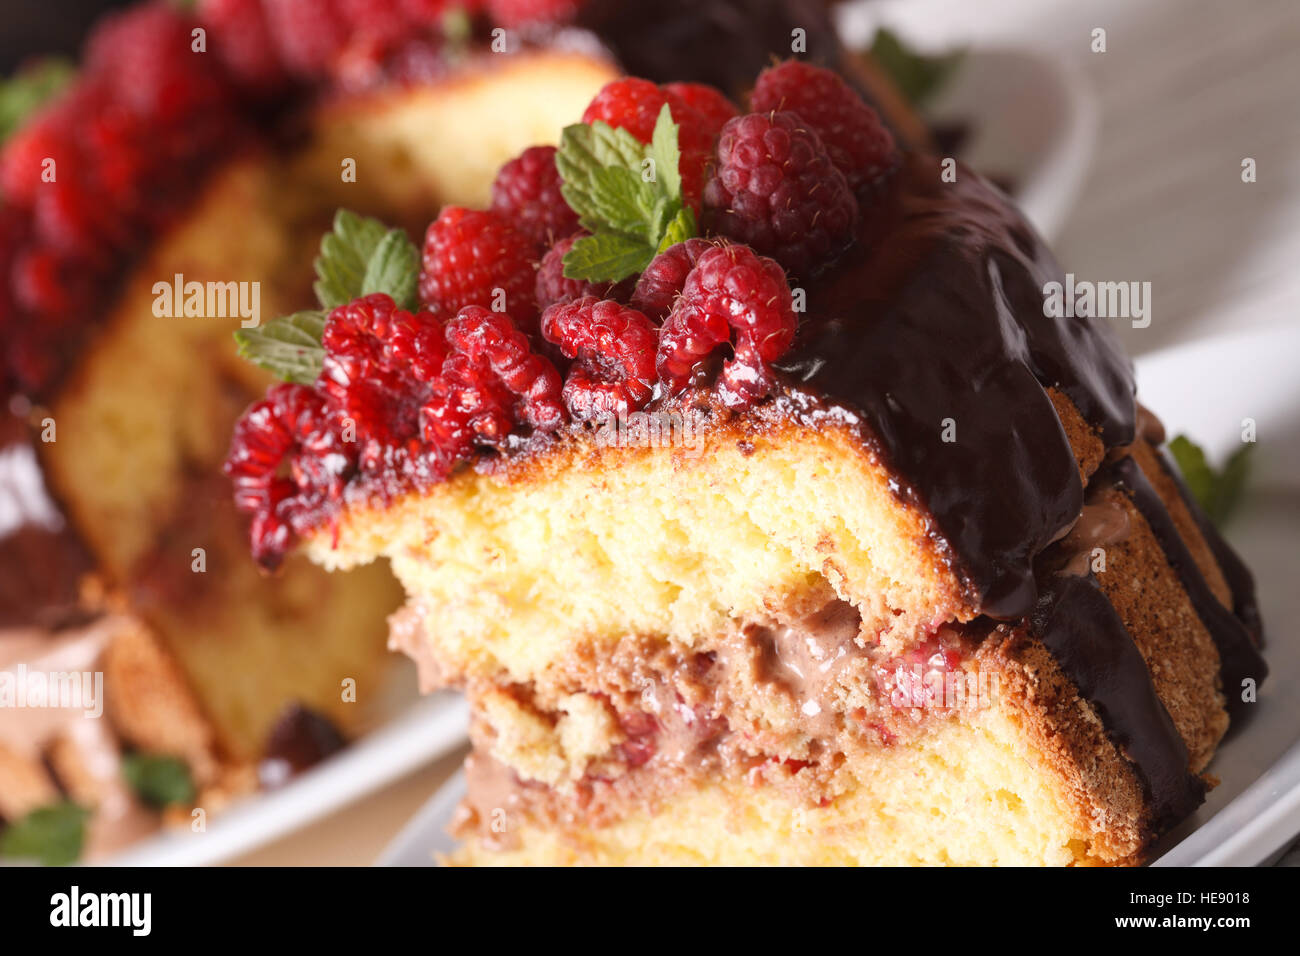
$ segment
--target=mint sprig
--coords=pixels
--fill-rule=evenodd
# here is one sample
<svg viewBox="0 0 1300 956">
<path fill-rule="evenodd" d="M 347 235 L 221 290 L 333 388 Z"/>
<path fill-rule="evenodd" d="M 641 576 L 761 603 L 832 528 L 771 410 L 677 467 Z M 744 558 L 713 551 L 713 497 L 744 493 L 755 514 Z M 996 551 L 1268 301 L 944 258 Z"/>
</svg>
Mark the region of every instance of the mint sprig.
<svg viewBox="0 0 1300 956">
<path fill-rule="evenodd" d="M 324 355 L 321 339 L 328 312 L 366 294 L 387 293 L 402 310 L 416 307 L 420 252 L 401 229 L 390 229 L 382 222 L 341 209 L 336 213 L 332 230 L 324 235 L 314 266 L 317 279 L 313 287 L 321 308 L 280 317 L 251 329 L 242 329 L 234 333 L 240 356 L 268 370 L 281 380 L 310 386 L 321 373 Z"/>
<path fill-rule="evenodd" d="M 962 48 L 945 54 L 930 56 L 919 53 L 904 43 L 898 35 L 882 27 L 876 32 L 869 54 L 892 80 L 907 101 L 913 106 L 920 107 L 933 98 L 947 83 L 963 60 L 965 52 Z"/>
<path fill-rule="evenodd" d="M 81 855 L 89 812 L 84 808 L 68 800 L 34 810 L 10 824 L 0 835 L 0 857 L 36 861 L 49 867 L 74 863 Z"/>
<path fill-rule="evenodd" d="M 1253 443 L 1245 443 L 1225 461 L 1222 467 L 1217 469 L 1210 464 L 1204 450 L 1185 435 L 1179 435 L 1170 441 L 1168 447 L 1190 492 L 1215 524 L 1221 524 L 1239 504 L 1249 472 L 1250 455 L 1254 447 Z"/>
<path fill-rule="evenodd" d="M 75 69 L 69 60 L 58 58 L 47 58 L 34 63 L 7 79 L 0 80 L 0 143 L 4 142 L 25 123 L 28 118 L 41 107 L 65 90 L 75 77 Z"/>
<path fill-rule="evenodd" d="M 677 127 L 666 104 L 658 115 L 650 144 L 643 144 L 625 130 L 599 122 L 571 125 L 564 130 L 555 161 L 562 180 L 561 193 L 590 235 L 578 240 L 564 258 L 565 277 L 593 281 L 619 281 L 644 269 L 659 250 L 697 234 L 693 212 L 683 202 Z"/>
<path fill-rule="evenodd" d="M 190 804 L 195 799 L 196 791 L 188 766 L 183 760 L 169 755 L 141 753 L 137 752 L 125 755 L 122 762 L 123 777 L 143 802 L 152 807 L 162 808 L 172 804 Z"/>
</svg>

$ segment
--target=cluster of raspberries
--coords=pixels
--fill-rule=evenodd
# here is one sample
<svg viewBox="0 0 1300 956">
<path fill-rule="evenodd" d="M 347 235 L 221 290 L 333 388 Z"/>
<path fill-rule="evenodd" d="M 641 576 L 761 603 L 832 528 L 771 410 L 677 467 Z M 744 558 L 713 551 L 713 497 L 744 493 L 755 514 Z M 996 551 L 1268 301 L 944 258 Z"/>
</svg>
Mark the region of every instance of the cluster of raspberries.
<svg viewBox="0 0 1300 956">
<path fill-rule="evenodd" d="M 23 126 L 0 151 L 0 335 L 7 345 L 0 367 L 0 389 L 42 393 L 72 356 L 88 318 L 93 317 L 127 264 L 183 210 L 203 179 L 202 171 L 252 132 L 256 123 L 313 85 L 359 86 L 439 70 L 440 29 L 453 9 L 511 28 L 571 18 L 578 0 L 200 0 L 193 15 L 172 0 L 154 0 L 102 20 L 89 39 L 79 74 L 70 88 Z M 194 49 L 197 28 L 205 30 L 202 52 Z"/>
<path fill-rule="evenodd" d="M 691 386 L 710 387 L 732 409 L 745 409 L 772 392 L 772 364 L 791 348 L 798 322 L 788 275 L 812 276 L 852 242 L 862 202 L 895 161 L 894 143 L 874 112 L 834 73 L 793 61 L 769 68 L 758 79 L 748 116 L 710 86 L 622 79 L 605 86 L 585 112 L 583 122 L 604 121 L 647 143 L 664 104 L 678 125 L 684 198 L 702 214 L 707 234 L 665 249 L 640 273 L 615 284 L 566 278 L 562 258 L 584 233 L 562 194 L 555 147 L 531 147 L 499 170 L 488 210 L 446 207 L 426 231 L 419 281 L 420 311 L 406 313 L 384 294 L 371 295 L 334 310 L 323 329 L 324 365 L 315 386 L 278 385 L 240 421 L 227 465 L 240 507 L 254 515 L 253 548 L 258 559 L 272 565 L 298 535 L 327 522 L 348 489 L 381 500 L 437 482 L 482 448 L 502 448 L 523 429 L 535 434 L 642 409 L 657 395 L 673 395 Z"/>
</svg>

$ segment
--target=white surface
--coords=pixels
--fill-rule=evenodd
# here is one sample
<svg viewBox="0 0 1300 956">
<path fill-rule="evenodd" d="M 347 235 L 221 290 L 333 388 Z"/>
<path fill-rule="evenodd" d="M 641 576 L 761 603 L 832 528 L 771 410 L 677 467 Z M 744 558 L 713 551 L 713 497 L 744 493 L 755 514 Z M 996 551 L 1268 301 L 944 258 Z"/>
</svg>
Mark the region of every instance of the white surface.
<svg viewBox="0 0 1300 956">
<path fill-rule="evenodd" d="M 413 705 L 408 711 L 277 790 L 251 797 L 207 821 L 206 832 L 169 832 L 145 841 L 105 863 L 124 866 L 180 866 L 209 864 L 225 860 L 308 824 L 350 802 L 368 794 L 458 746 L 466 737 L 467 709 L 460 696 L 441 692 Z"/>
<path fill-rule="evenodd" d="M 1297 544 L 1300 540 L 1300 464 L 1295 457 L 1300 429 L 1300 329 L 1257 332 L 1192 344 L 1156 354 L 1137 363 L 1139 394 L 1147 405 L 1159 411 L 1171 437 L 1183 431 L 1205 446 L 1217 462 L 1239 442 L 1241 417 L 1255 418 L 1259 438 L 1246 502 L 1224 532 L 1255 572 L 1267 638 L 1265 654 L 1271 670 L 1249 721 L 1231 730 L 1208 770 L 1223 780 L 1197 812 L 1163 840 L 1156 851 L 1159 866 L 1212 865 L 1253 865 L 1270 862 L 1300 831 L 1300 708 L 1294 704 L 1294 689 L 1300 681 L 1300 639 L 1294 623 L 1300 619 L 1300 588 L 1296 588 Z M 433 865 L 433 853 L 446 853 L 455 845 L 444 831 L 466 786 L 459 773 L 440 789 L 384 852 L 377 865 L 398 866 Z"/>
<path fill-rule="evenodd" d="M 1131 354 L 1150 352 L 1195 338 L 1262 326 L 1295 324 L 1300 277 L 1300 133 L 1295 94 L 1300 84 L 1300 4 L 1292 0 L 1088 0 L 870 0 L 845 5 L 838 11 L 845 32 L 869 36 L 877 23 L 887 24 L 919 49 L 938 52 L 957 46 L 1029 49 L 1082 74 L 1095 98 L 1100 122 L 1089 172 L 1073 208 L 1053 244 L 1060 261 L 1082 279 L 1151 281 L 1154 301 L 1152 326 L 1119 331 Z M 1257 161 L 1257 183 L 1242 183 L 1240 162 L 1248 155 Z M 1107 52 L 1091 53 L 1091 32 L 1106 29 Z"/>
</svg>

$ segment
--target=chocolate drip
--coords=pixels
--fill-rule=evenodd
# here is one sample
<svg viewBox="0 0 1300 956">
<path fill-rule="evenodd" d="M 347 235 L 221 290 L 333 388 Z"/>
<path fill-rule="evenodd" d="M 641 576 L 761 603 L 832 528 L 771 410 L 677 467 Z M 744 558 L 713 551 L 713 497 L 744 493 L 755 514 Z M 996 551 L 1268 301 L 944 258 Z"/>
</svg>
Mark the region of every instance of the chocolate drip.
<svg viewBox="0 0 1300 956">
<path fill-rule="evenodd" d="M 1264 633 L 1262 620 L 1257 601 L 1254 578 L 1240 557 L 1222 536 L 1204 510 L 1191 494 L 1181 475 L 1162 450 L 1157 456 L 1164 471 L 1171 477 L 1209 547 L 1229 587 L 1233 601 L 1233 611 L 1251 636 L 1256 647 L 1264 647 Z"/>
<path fill-rule="evenodd" d="M 1156 831 L 1181 819 L 1194 810 L 1204 798 L 1206 784 L 1190 772 L 1187 747 L 1155 689 L 1142 654 L 1092 574 L 1085 577 L 1062 575 L 1044 581 L 1032 622 L 1033 632 L 1053 654 L 1062 670 L 1097 711 L 1109 737 L 1132 762 L 1152 807 Z"/>
<path fill-rule="evenodd" d="M 934 520 L 934 532 L 985 614 L 1004 619 L 1026 616 L 1036 603 L 1032 560 L 1080 514 L 1083 491 L 1074 455 L 1046 388 L 1060 389 L 1109 446 L 1131 441 L 1135 430 L 1132 370 L 1108 325 L 1085 318 L 1050 318 L 1043 315 L 1044 284 L 1059 277 L 1059 268 L 1042 242 L 1002 195 L 975 174 L 959 166 L 956 183 L 943 183 L 938 158 L 909 154 L 874 206 L 867 207 L 860 243 L 808 290 L 808 308 L 794 348 L 780 368 L 806 395 L 794 402 L 810 409 L 838 408 L 864 418 L 864 439 L 899 477 L 901 495 L 921 505 Z M 944 441 L 944 426 L 951 418 L 956 440 Z"/>
<path fill-rule="evenodd" d="M 844 69 L 846 53 L 834 28 L 827 5 L 816 0 L 660 0 L 652 3 L 635 0 L 588 0 L 579 15 L 578 25 L 592 31 L 607 45 L 627 73 L 660 82 L 700 82 L 716 86 L 740 102 L 760 71 L 778 58 L 791 56 L 792 30 L 804 29 L 808 48 L 799 57 L 821 65 Z"/>
<path fill-rule="evenodd" d="M 1238 718 L 1242 709 L 1241 691 L 1243 679 L 1251 678 L 1259 685 L 1267 675 L 1268 667 L 1255 646 L 1245 625 L 1233 612 L 1223 606 L 1213 594 L 1159 497 L 1135 461 L 1127 456 L 1114 464 L 1114 473 L 1117 484 L 1130 494 L 1137 508 L 1147 522 L 1219 652 L 1223 687 L 1229 713 Z"/>
</svg>

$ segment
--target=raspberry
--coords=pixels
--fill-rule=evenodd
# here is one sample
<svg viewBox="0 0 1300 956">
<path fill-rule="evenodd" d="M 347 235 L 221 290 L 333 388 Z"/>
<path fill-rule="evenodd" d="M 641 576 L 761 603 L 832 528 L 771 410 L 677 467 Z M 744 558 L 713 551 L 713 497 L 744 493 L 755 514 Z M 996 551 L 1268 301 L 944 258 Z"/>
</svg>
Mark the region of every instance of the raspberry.
<svg viewBox="0 0 1300 956">
<path fill-rule="evenodd" d="M 555 164 L 556 147 L 551 146 L 530 147 L 501 168 L 492 186 L 491 210 L 507 221 L 541 248 L 578 230 L 578 215 L 568 206 L 561 193 L 561 178 Z"/>
<path fill-rule="evenodd" d="M 392 298 L 384 294 L 372 294 L 335 309 L 330 315 L 321 338 L 326 352 L 318 387 L 332 399 L 341 416 L 355 423 L 356 437 L 362 448 L 360 458 L 362 469 L 371 474 L 391 463 L 387 451 L 399 448 L 417 456 L 419 451 L 419 410 L 429 392 L 427 383 L 440 373 L 447 350 L 442 323 L 427 311 L 414 314 L 397 308 Z"/>
<path fill-rule="evenodd" d="M 590 124 L 600 119 L 612 127 L 625 129 L 641 143 L 650 143 L 659 113 L 665 104 L 669 105 L 671 117 L 679 126 L 678 143 L 681 154 L 679 169 L 682 177 L 684 199 L 694 210 L 699 211 L 705 170 L 716 133 L 711 127 L 711 120 L 699 113 L 678 95 L 672 95 L 650 81 L 634 77 L 627 77 L 607 83 L 589 105 L 583 115 L 582 122 Z"/>
<path fill-rule="evenodd" d="M 669 83 L 662 87 L 674 107 L 679 103 L 698 114 L 702 121 L 702 127 L 713 137 L 717 136 L 726 122 L 738 115 L 737 107 L 719 90 L 709 85 L 697 83 Z"/>
<path fill-rule="evenodd" d="M 323 523 L 337 506 L 353 463 L 345 444 L 331 426 L 324 397 L 311 388 L 293 384 L 272 385 L 265 399 L 250 407 L 235 426 L 231 448 L 223 469 L 233 482 L 237 507 L 253 516 L 251 544 L 254 557 L 269 569 L 276 566 L 290 547 L 293 537 Z"/>
<path fill-rule="evenodd" d="M 770 114 L 753 113 L 729 121 L 724 127 L 717 148 L 719 164 L 710 177 L 703 194 L 707 220 L 716 232 L 746 244 L 778 261 L 796 275 L 806 278 L 819 266 L 834 258 L 852 241 L 859 206 L 842 173 L 831 162 L 817 134 L 806 127 L 796 113 L 778 112 Z"/>
<path fill-rule="evenodd" d="M 793 111 L 820 137 L 833 163 L 845 176 L 851 188 L 858 191 L 876 180 L 893 166 L 897 156 L 893 137 L 876 112 L 835 72 L 795 60 L 789 60 L 761 72 L 751 98 L 751 107 L 755 112 Z"/>
<path fill-rule="evenodd" d="M 536 276 L 535 295 L 539 309 L 544 309 L 551 305 L 589 295 L 602 299 L 626 300 L 631 291 L 632 281 L 630 277 L 618 283 L 592 281 L 568 278 L 563 273 L 563 258 L 585 233 L 578 233 L 557 241 L 542 259 Z"/>
<path fill-rule="evenodd" d="M 250 97 L 273 96 L 283 88 L 286 78 L 261 0 L 202 0 L 198 15 L 212 36 L 212 49 L 235 84 Z"/>
<path fill-rule="evenodd" d="M 584 296 L 578 299 L 550 306 L 542 316 L 542 332 L 548 341 L 558 344 L 566 357 L 577 360 L 568 373 L 563 390 L 565 405 L 576 420 L 587 420 L 639 410 L 652 398 L 655 379 L 656 328 L 642 313 L 614 301 Z"/>
<path fill-rule="evenodd" d="M 559 374 L 548 360 L 534 353 L 527 338 L 507 316 L 478 306 L 466 306 L 446 326 L 446 341 L 451 350 L 438 377 L 431 382 L 431 398 L 420 411 L 424 437 L 447 468 L 469 454 L 475 443 L 499 447 L 520 420 L 540 431 L 553 431 L 564 421 Z"/>
<path fill-rule="evenodd" d="M 40 114 L 13 134 L 0 153 L 0 192 L 7 203 L 29 208 L 41 191 L 53 185 L 42 180 L 46 158 L 54 160 L 54 172 L 57 177 L 72 173 L 73 156 L 71 111 L 61 101 Z"/>
<path fill-rule="evenodd" d="M 224 108 L 229 95 L 209 55 L 192 50 L 194 21 L 167 2 L 155 2 L 135 7 L 107 18 L 96 28 L 88 44 L 86 59 L 87 74 L 104 77 L 110 86 L 115 104 L 151 121 L 169 125 L 180 125 L 191 118 Z"/>
<path fill-rule="evenodd" d="M 486 4 L 489 16 L 493 22 L 507 28 L 513 28 L 543 24 L 561 24 L 571 21 L 580 7 L 580 0 L 487 0 Z"/>
<path fill-rule="evenodd" d="M 467 210 L 461 207 L 445 207 L 427 231 L 419 283 L 421 298 L 430 311 L 441 318 L 451 318 L 467 305 L 503 307 L 506 313 L 528 333 L 534 330 L 537 311 L 534 295 L 533 248 L 531 242 L 503 219 L 491 212 Z"/>
<path fill-rule="evenodd" d="M 734 341 L 734 357 L 724 364 L 720 388 L 725 402 L 732 407 L 746 407 L 771 390 L 772 380 L 767 364 L 782 356 L 792 343 L 797 324 L 791 292 L 779 264 L 742 246 L 726 245 L 703 251 L 662 329 L 657 361 L 659 376 L 675 393 L 686 386 L 695 367 L 720 345 Z"/>
<path fill-rule="evenodd" d="M 638 278 L 631 300 L 633 306 L 651 319 L 661 322 L 667 317 L 684 286 L 688 275 L 694 267 L 700 255 L 714 246 L 706 240 L 693 238 L 674 245 L 655 257 Z"/>
<path fill-rule="evenodd" d="M 348 39 L 348 25 L 333 0 L 262 0 L 270 33 L 283 61 L 292 72 L 307 78 L 326 72 Z"/>
</svg>

